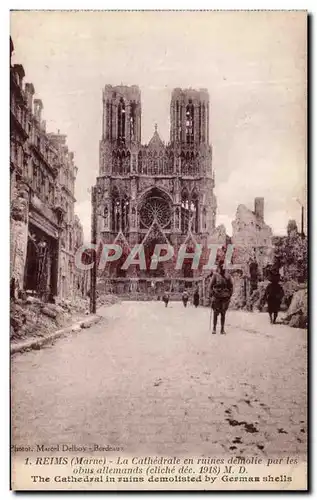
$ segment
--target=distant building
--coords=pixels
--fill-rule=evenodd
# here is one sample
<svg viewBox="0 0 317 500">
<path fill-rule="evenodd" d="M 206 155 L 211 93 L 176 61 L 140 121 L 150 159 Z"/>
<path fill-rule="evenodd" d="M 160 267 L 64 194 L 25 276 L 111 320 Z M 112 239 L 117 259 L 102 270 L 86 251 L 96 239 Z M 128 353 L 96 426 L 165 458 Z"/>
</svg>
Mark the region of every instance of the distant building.
<svg viewBox="0 0 317 500">
<path fill-rule="evenodd" d="M 74 294 L 78 296 L 86 297 L 89 291 L 90 285 L 90 270 L 81 269 L 75 266 L 74 271 Z M 73 231 L 73 235 L 74 239 L 73 242 L 75 255 L 78 250 L 82 251 L 81 250 L 84 243 L 84 234 L 83 227 L 78 216 L 75 214 L 74 220 Z M 87 251 L 81 253 L 81 263 L 85 264 L 89 264 L 91 261 L 91 256 L 87 249 Z"/>
<path fill-rule="evenodd" d="M 63 218 L 61 224 L 60 238 L 59 274 L 59 296 L 63 299 L 71 298 L 74 290 L 75 273 L 74 250 L 74 206 L 75 200 L 74 193 L 75 181 L 78 170 L 74 163 L 74 154 L 68 150 L 66 142 L 66 135 L 49 133 L 48 137 L 51 142 L 55 146 L 58 157 L 59 169 L 56 188 L 56 200 L 60 205 L 63 214 Z"/>
</svg>

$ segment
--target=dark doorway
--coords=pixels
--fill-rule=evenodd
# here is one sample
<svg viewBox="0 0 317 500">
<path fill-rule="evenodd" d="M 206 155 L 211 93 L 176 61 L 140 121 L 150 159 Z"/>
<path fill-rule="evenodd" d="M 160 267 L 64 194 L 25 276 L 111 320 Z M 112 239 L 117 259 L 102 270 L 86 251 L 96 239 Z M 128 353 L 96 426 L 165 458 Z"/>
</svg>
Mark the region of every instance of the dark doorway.
<svg viewBox="0 0 317 500">
<path fill-rule="evenodd" d="M 29 231 L 26 264 L 25 270 L 24 285 L 25 290 L 29 290 L 40 296 L 45 300 L 50 300 L 53 296 L 57 294 L 58 266 L 58 242 L 31 224 L 29 224 Z"/>
</svg>

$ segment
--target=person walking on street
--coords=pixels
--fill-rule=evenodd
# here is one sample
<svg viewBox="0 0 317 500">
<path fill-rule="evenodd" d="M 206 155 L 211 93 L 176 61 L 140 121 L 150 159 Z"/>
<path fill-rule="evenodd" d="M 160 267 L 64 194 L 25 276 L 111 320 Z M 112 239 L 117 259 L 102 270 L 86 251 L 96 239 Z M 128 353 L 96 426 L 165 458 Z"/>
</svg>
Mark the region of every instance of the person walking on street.
<svg viewBox="0 0 317 500">
<path fill-rule="evenodd" d="M 198 287 L 196 287 L 193 297 L 193 303 L 196 308 L 199 306 L 199 292 Z"/>
<path fill-rule="evenodd" d="M 169 302 L 169 293 L 166 291 L 165 291 L 162 298 L 164 303 L 165 303 L 165 307 L 167 307 Z"/>
<path fill-rule="evenodd" d="M 182 299 L 184 307 L 187 307 L 188 299 L 189 299 L 188 294 L 186 290 L 185 289 L 182 295 Z"/>
<path fill-rule="evenodd" d="M 275 324 L 277 319 L 280 308 L 281 303 L 284 295 L 284 291 L 282 287 L 279 282 L 280 278 L 278 273 L 272 273 L 270 277 L 270 282 L 267 287 L 265 291 L 264 299 L 263 300 L 264 304 L 267 303 L 268 307 L 268 311 L 270 319 L 270 324 Z"/>
<path fill-rule="evenodd" d="M 233 284 L 231 276 L 225 271 L 224 266 L 224 261 L 219 261 L 217 271 L 213 273 L 210 284 L 211 306 L 213 310 L 213 329 L 212 333 L 216 335 L 217 320 L 220 313 L 221 320 L 221 334 L 225 334 L 225 319 L 227 310 L 229 306 L 230 301 L 233 291 Z"/>
</svg>

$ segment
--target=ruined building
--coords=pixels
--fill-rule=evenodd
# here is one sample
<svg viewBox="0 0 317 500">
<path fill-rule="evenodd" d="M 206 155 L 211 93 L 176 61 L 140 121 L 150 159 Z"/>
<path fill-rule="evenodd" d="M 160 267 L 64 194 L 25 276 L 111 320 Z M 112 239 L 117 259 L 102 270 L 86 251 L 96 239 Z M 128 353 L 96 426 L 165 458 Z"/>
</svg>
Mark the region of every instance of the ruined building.
<svg viewBox="0 0 317 500">
<path fill-rule="evenodd" d="M 123 249 L 121 260 L 107 267 L 100 278 L 105 281 L 105 287 L 118 293 L 133 292 L 147 294 L 160 292 L 167 288 L 174 292 L 179 292 L 201 278 L 202 269 L 191 270 L 192 258 L 185 259 L 182 269 L 175 270 L 175 259 L 158 265 L 157 269 L 149 269 L 149 263 L 156 243 L 168 243 L 172 245 L 177 256 L 180 244 L 185 244 L 187 253 L 193 252 L 196 244 L 201 243 L 204 249 L 209 242 L 218 242 L 219 233 L 216 229 L 216 198 L 214 194 L 214 173 L 212 167 L 212 151 L 209 132 L 209 96 L 207 90 L 174 89 L 171 96 L 170 111 L 170 139 L 167 145 L 161 140 L 156 126 L 152 137 L 148 144 L 141 144 L 141 125 L 142 105 L 140 89 L 136 86 L 116 86 L 106 85 L 103 92 L 103 114 L 102 137 L 100 143 L 100 166 L 96 186 L 97 234 L 102 243 L 118 243 Z M 140 243 L 144 244 L 147 266 L 147 270 L 140 270 L 138 266 L 132 266 L 127 270 L 120 269 L 132 246 Z"/>
<path fill-rule="evenodd" d="M 240 266 L 246 276 L 250 276 L 255 281 L 263 278 L 263 270 L 271 263 L 273 255 L 272 236 L 272 229 L 264 222 L 264 198 L 259 197 L 255 198 L 253 211 L 249 209 L 244 205 L 238 205 L 235 219 L 232 223 L 233 230 L 231 239 L 235 249 L 233 263 Z"/>
<path fill-rule="evenodd" d="M 12 65 L 10 58 L 10 170 L 11 192 L 11 275 L 17 288 L 38 295 L 46 301 L 55 296 L 71 298 L 73 292 L 74 270 L 74 249 L 72 237 L 74 212 L 74 186 L 77 170 L 73 161 L 73 154 L 68 151 L 65 136 L 58 134 L 54 135 L 46 133 L 46 125 L 42 118 L 43 101 L 34 98 L 35 90 L 33 84 L 22 82 L 25 75 L 23 67 L 19 64 Z M 10 51 L 11 57 L 14 47 L 10 38 Z"/>
</svg>

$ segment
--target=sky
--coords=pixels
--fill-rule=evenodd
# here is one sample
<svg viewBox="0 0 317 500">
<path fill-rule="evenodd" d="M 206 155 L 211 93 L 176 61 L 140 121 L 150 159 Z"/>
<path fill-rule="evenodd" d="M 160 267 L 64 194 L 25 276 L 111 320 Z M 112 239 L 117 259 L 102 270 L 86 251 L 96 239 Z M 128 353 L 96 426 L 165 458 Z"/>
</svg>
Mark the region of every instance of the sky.
<svg viewBox="0 0 317 500">
<path fill-rule="evenodd" d="M 11 35 L 15 49 L 13 62 L 23 64 L 26 75 L 25 80 L 34 83 L 37 98 L 41 98 L 44 104 L 43 117 L 46 121 L 48 133 L 59 131 L 68 135 L 68 146 L 74 153 L 78 171 L 75 194 L 77 200 L 75 210 L 84 226 L 85 238 L 89 240 L 91 215 L 90 192 L 99 170 L 99 142 L 101 138 L 102 108 L 102 89 L 107 84 L 137 85 L 141 88 L 142 108 L 142 142 L 150 141 L 156 122 L 161 137 L 166 143 L 169 139 L 169 110 L 172 88 L 207 88 L 210 96 L 210 141 L 213 148 L 213 165 L 216 183 L 215 192 L 218 202 L 217 225 L 224 224 L 228 234 L 232 234 L 232 223 L 239 203 L 253 210 L 255 197 L 263 196 L 265 200 L 265 221 L 272 227 L 274 234 L 285 234 L 288 220 L 295 219 L 300 227 L 300 206 L 297 200 L 306 206 L 306 125 L 307 121 L 306 100 L 306 13 L 288 11 L 210 12 L 48 12 L 22 11 L 11 13 Z"/>
</svg>

